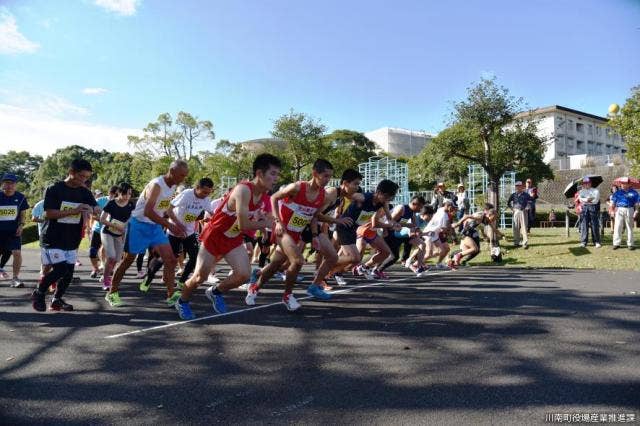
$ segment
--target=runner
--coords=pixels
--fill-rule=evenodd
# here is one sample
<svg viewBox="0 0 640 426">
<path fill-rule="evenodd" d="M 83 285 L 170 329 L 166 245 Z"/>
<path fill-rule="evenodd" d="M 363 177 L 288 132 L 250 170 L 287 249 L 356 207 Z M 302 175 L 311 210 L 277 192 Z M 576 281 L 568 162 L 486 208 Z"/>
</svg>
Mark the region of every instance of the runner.
<svg viewBox="0 0 640 426">
<path fill-rule="evenodd" d="M 35 204 L 31 211 L 31 220 L 37 224 L 38 235 L 39 245 L 42 249 L 42 247 L 40 240 L 43 230 L 44 223 L 46 219 L 45 217 L 44 204 L 44 198 Z M 39 281 L 43 278 L 45 274 L 49 272 L 51 268 L 51 265 L 46 265 L 41 262 L 39 277 Z"/>
<path fill-rule="evenodd" d="M 166 174 L 155 178 L 148 183 L 138 199 L 126 229 L 124 250 L 126 254 L 117 266 L 113 276 L 110 289 L 104 298 L 113 308 L 123 305 L 119 293 L 119 285 L 126 271 L 133 262 L 138 254 L 143 253 L 150 247 L 156 251 L 164 262 L 163 279 L 167 289 L 167 296 L 166 303 L 170 306 L 174 305 L 180 294 L 175 291 L 175 271 L 176 261 L 167 237 L 163 230 L 163 226 L 167 227 L 174 235 L 185 236 L 184 226 L 179 223 L 170 207 L 170 203 L 175 194 L 176 186 L 182 182 L 188 175 L 188 164 L 183 160 L 174 160 Z M 167 220 L 164 216 L 165 212 L 172 221 Z"/>
<path fill-rule="evenodd" d="M 181 319 L 187 320 L 195 318 L 189 303 L 193 291 L 208 278 L 210 272 L 220 258 L 224 258 L 233 272 L 214 287 L 209 287 L 205 292 L 208 299 L 212 302 L 214 311 L 218 313 L 225 313 L 227 310 L 223 294 L 247 281 L 250 275 L 250 262 L 243 244 L 243 231 L 261 229 L 271 225 L 273 217 L 265 214 L 263 208 L 264 200 L 263 195 L 272 188 L 279 178 L 282 165 L 280 159 L 270 154 L 264 153 L 257 156 L 253 163 L 253 180 L 238 183 L 217 208 L 210 222 L 206 224 L 201 237 L 202 245 L 199 251 L 194 274 L 186 282 L 181 296 L 175 306 Z"/>
<path fill-rule="evenodd" d="M 340 217 L 350 217 L 353 221 L 353 225 L 337 225 L 336 229 L 341 247 L 339 258 L 334 271 L 338 272 L 350 265 L 358 265 L 361 260 L 361 246 L 356 245 L 359 238 L 364 239 L 360 244 L 370 244 L 377 252 L 368 263 L 374 267 L 387 258 L 390 251 L 383 239 L 379 238 L 374 228 L 379 228 L 397 230 L 401 229 L 400 225 L 391 219 L 388 204 L 395 196 L 399 186 L 392 181 L 384 179 L 379 183 L 374 193 L 369 192 L 362 194 L 358 193 L 352 194 L 350 204 Z M 358 269 L 370 280 L 381 276 L 360 265 Z M 383 223 L 381 219 L 383 214 L 389 222 Z"/>
<path fill-rule="evenodd" d="M 456 209 L 452 200 L 444 199 L 443 204 L 436 212 L 425 228 L 423 233 L 426 246 L 425 262 L 431 257 L 435 256 L 435 249 L 438 248 L 438 259 L 436 265 L 436 269 L 448 269 L 448 267 L 442 263 L 449 252 L 450 248 L 447 242 L 447 235 L 451 234 L 455 236 L 455 231 L 451 224 L 451 219 L 455 214 Z"/>
<path fill-rule="evenodd" d="M 211 205 L 209 197 L 214 187 L 213 181 L 206 177 L 199 180 L 195 189 L 187 189 L 183 191 L 175 198 L 171 202 L 171 208 L 179 223 L 184 226 L 186 233 L 186 237 L 182 238 L 173 234 L 169 229 L 167 233 L 176 260 L 181 253 L 186 253 L 188 260 L 179 279 L 178 287 L 182 288 L 186 280 L 193 271 L 195 267 L 199 247 L 198 238 L 196 231 L 196 221 L 205 211 L 211 213 Z M 158 270 L 162 267 L 163 263 L 161 258 L 157 257 L 150 262 L 147 277 L 140 283 L 140 291 L 147 292 Z M 173 218 L 169 220 L 173 223 Z"/>
<path fill-rule="evenodd" d="M 276 224 L 273 232 L 278 246 L 269 264 L 263 268 L 256 282 L 249 286 L 245 300 L 248 305 L 254 305 L 259 291 L 262 287 L 279 269 L 287 260 L 289 265 L 285 275 L 285 289 L 282 299 L 288 311 L 294 311 L 302 307 L 292 293 L 299 272 L 304 264 L 304 259 L 302 255 L 305 244 L 302 238 L 303 231 L 310 225 L 312 241 L 316 248 L 323 250 L 320 246 L 315 216 L 324 203 L 325 199 L 325 187 L 333 173 L 333 166 L 327 160 L 317 159 L 312 168 L 312 179 L 308 181 L 301 181 L 290 184 L 281 189 L 271 196 L 272 211 L 278 211 L 275 220 Z M 314 282 L 307 289 L 307 294 L 323 300 L 330 299 L 330 295 Z M 330 253 L 326 252 L 327 257 L 331 258 Z"/>
<path fill-rule="evenodd" d="M 498 214 L 494 208 L 487 211 L 482 211 L 469 215 L 465 215 L 457 222 L 451 225 L 456 230 L 458 226 L 462 226 L 460 246 L 460 251 L 454 255 L 451 262 L 451 266 L 456 267 L 461 265 L 465 265 L 480 253 L 480 234 L 478 228 L 481 225 L 487 225 L 492 226 Z"/>
<path fill-rule="evenodd" d="M 124 235 L 127 223 L 135 206 L 130 200 L 131 199 L 132 187 L 126 183 L 121 183 L 116 190 L 116 197 L 108 202 L 104 208 L 99 221 L 102 226 L 101 232 L 102 246 L 104 248 L 106 259 L 102 280 L 103 284 L 103 290 L 109 290 L 111 287 L 112 275 L 113 269 L 117 262 L 121 259 L 124 247 Z"/>
<path fill-rule="evenodd" d="M 81 233 L 87 214 L 100 214 L 100 210 L 90 190 L 86 188 L 85 183 L 92 176 L 92 168 L 88 160 L 76 159 L 71 162 L 67 178 L 54 184 L 45 190 L 44 205 L 46 217 L 41 238 L 41 256 L 43 264 L 52 265 L 52 269 L 40 281 L 38 287 L 33 292 L 31 297 L 33 309 L 41 312 L 46 310 L 45 293 L 51 284 L 58 283 L 50 305 L 50 310 L 57 311 L 73 311 L 73 306 L 65 302 L 62 298 L 71 282 L 77 256 L 77 250 L 81 240 Z"/>
<path fill-rule="evenodd" d="M 8 260 L 9 256 L 13 255 L 12 271 L 13 275 L 10 286 L 16 288 L 24 287 L 24 283 L 19 277 L 22 264 L 21 248 L 22 242 L 22 234 L 26 219 L 26 211 L 29 207 L 26 197 L 21 193 L 16 190 L 17 176 L 13 174 L 7 173 L 2 178 L 2 192 L 0 192 L 0 251 L 2 251 L 2 258 L 0 262 L 0 274 L 4 274 L 2 278 L 8 277 L 4 271 L 5 264 Z"/>
<path fill-rule="evenodd" d="M 90 278 L 97 279 L 99 275 L 100 263 L 105 264 L 105 252 L 102 246 L 102 240 L 101 233 L 103 226 L 100 220 L 95 219 L 91 228 L 90 247 L 89 256 L 92 267 L 92 271 L 90 274 Z M 101 209 L 104 209 L 108 202 L 116 197 L 117 186 L 111 186 L 108 196 L 96 198 L 96 201 Z M 102 191 L 96 190 L 93 195 L 97 197 L 102 194 Z"/>
<path fill-rule="evenodd" d="M 419 243 L 416 250 L 411 253 L 407 253 L 407 257 L 403 262 L 405 267 L 412 270 L 423 268 L 423 274 L 430 268 L 424 264 L 424 260 L 426 251 L 426 243 L 424 239 L 424 234 L 423 230 L 432 218 L 435 212 L 433 208 L 430 204 L 426 204 L 421 210 L 419 215 L 417 217 L 416 225 L 417 227 L 416 234 L 419 240 Z M 419 260 L 415 261 L 416 257 Z"/>
</svg>

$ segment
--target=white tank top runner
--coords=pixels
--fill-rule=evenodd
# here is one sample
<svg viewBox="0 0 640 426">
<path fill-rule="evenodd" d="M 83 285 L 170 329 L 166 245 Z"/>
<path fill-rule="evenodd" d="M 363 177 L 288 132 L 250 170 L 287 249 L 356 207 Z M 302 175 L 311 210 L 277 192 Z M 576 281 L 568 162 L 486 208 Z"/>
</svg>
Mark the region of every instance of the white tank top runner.
<svg viewBox="0 0 640 426">
<path fill-rule="evenodd" d="M 170 207 L 170 203 L 175 195 L 176 185 L 169 187 L 166 183 L 163 176 L 159 176 L 150 181 L 141 195 L 138 199 L 134 210 L 131 215 L 139 221 L 150 223 L 156 223 L 144 215 L 144 211 L 146 204 L 146 199 L 147 191 L 151 192 L 151 188 L 153 184 L 157 184 L 161 189 L 155 205 L 154 210 L 161 218 Z"/>
</svg>

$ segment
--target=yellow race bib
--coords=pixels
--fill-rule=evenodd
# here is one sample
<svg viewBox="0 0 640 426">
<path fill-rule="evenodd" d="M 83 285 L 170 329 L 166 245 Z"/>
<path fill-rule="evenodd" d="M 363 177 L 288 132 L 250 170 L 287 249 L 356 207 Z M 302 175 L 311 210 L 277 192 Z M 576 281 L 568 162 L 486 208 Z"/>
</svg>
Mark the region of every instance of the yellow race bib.
<svg viewBox="0 0 640 426">
<path fill-rule="evenodd" d="M 69 216 L 58 219 L 58 223 L 71 224 L 79 224 L 81 220 L 81 214 L 80 213 Z M 72 210 L 78 207 L 81 203 L 70 202 L 66 201 L 62 201 L 60 207 L 60 211 L 65 211 Z"/>
<path fill-rule="evenodd" d="M 0 206 L 0 221 L 12 221 L 16 219 L 18 215 L 18 207 L 14 205 L 15 206 Z"/>
</svg>

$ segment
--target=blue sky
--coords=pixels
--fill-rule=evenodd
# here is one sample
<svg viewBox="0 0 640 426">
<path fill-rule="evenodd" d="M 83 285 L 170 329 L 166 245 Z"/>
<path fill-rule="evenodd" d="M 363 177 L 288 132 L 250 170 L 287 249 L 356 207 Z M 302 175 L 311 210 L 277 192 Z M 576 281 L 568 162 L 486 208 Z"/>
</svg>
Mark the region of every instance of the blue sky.
<svg viewBox="0 0 640 426">
<path fill-rule="evenodd" d="M 5 140 L 45 154 L 68 142 L 117 149 L 126 148 L 126 135 L 143 127 L 163 112 L 186 111 L 213 122 L 217 137 L 238 141 L 268 136 L 275 118 L 292 108 L 320 119 L 330 130 L 344 128 L 364 131 L 390 126 L 437 132 L 445 127 L 453 102 L 464 98 L 467 86 L 490 75 L 533 108 L 557 104 L 604 116 L 611 102 L 623 103 L 633 86 L 640 84 L 640 0 L 565 0 L 525 2 L 478 0 L 427 1 L 327 0 L 319 2 L 284 0 L 247 1 L 83 0 L 0 0 L 0 151 L 8 150 Z"/>
</svg>

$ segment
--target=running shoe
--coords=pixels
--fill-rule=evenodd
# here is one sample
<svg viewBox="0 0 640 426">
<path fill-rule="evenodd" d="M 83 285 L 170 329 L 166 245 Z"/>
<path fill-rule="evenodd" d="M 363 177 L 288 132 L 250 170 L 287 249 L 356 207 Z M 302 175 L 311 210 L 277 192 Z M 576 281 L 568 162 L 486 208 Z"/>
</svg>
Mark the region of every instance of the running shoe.
<svg viewBox="0 0 640 426">
<path fill-rule="evenodd" d="M 275 278 L 280 280 L 284 282 L 286 279 L 286 274 L 282 272 L 277 272 L 274 276 Z"/>
<path fill-rule="evenodd" d="M 122 302 L 118 292 L 113 292 L 115 293 L 108 292 L 105 296 L 105 300 L 108 302 L 111 307 L 117 307 L 122 306 Z"/>
<path fill-rule="evenodd" d="M 138 279 L 142 279 L 146 277 L 146 272 L 143 270 L 141 270 L 137 272 L 136 278 Z"/>
<path fill-rule="evenodd" d="M 213 287 L 208 287 L 205 292 L 206 297 L 211 301 L 214 311 L 219 314 L 223 314 L 227 312 L 226 303 L 225 303 L 223 295 L 219 294 L 213 294 Z"/>
<path fill-rule="evenodd" d="M 375 279 L 380 280 L 388 280 L 389 278 L 384 272 L 377 269 L 373 269 L 372 273 Z"/>
<path fill-rule="evenodd" d="M 11 281 L 10 287 L 15 288 L 23 288 L 24 286 L 24 282 L 20 279 L 18 277 L 14 277 Z"/>
<path fill-rule="evenodd" d="M 416 277 L 418 277 L 419 278 L 423 276 L 428 272 L 429 268 L 425 267 L 420 267 L 415 270 Z"/>
<path fill-rule="evenodd" d="M 145 279 L 140 283 L 139 288 L 139 290 L 144 293 L 146 293 L 149 291 L 151 283 L 150 280 L 146 279 Z"/>
<path fill-rule="evenodd" d="M 177 289 L 179 290 L 183 290 L 185 286 L 185 283 L 180 281 L 179 280 L 176 284 Z"/>
<path fill-rule="evenodd" d="M 463 253 L 459 252 L 454 255 L 453 260 L 456 265 L 460 265 L 460 263 L 462 258 L 462 254 Z"/>
<path fill-rule="evenodd" d="M 207 280 L 207 283 L 212 284 L 216 284 L 220 282 L 220 281 L 219 277 L 218 279 L 215 273 L 214 274 L 210 274 Z"/>
<path fill-rule="evenodd" d="M 31 298 L 32 304 L 33 309 L 37 311 L 42 312 L 46 311 L 46 309 L 45 294 L 40 292 L 37 288 L 32 292 Z"/>
<path fill-rule="evenodd" d="M 181 292 L 177 290 L 175 290 L 173 294 L 170 297 L 166 298 L 165 302 L 166 302 L 169 307 L 174 306 L 177 302 L 181 295 Z"/>
<path fill-rule="evenodd" d="M 288 311 L 294 311 L 298 310 L 301 306 L 301 304 L 297 301 L 293 295 L 294 294 L 284 294 L 282 300 L 284 304 Z"/>
<path fill-rule="evenodd" d="M 75 266 L 82 266 L 82 264 L 80 260 L 78 258 L 75 262 Z"/>
<path fill-rule="evenodd" d="M 312 284 L 308 286 L 306 291 L 308 295 L 323 300 L 327 300 L 331 298 L 331 294 L 325 292 L 322 288 L 317 285 L 313 284 Z"/>
<path fill-rule="evenodd" d="M 63 299 L 59 298 L 61 299 L 53 299 L 51 302 L 49 310 L 52 311 L 72 311 L 74 310 L 73 305 L 66 303 Z"/>
<path fill-rule="evenodd" d="M 404 263 L 404 267 L 408 269 L 412 269 L 412 261 L 411 259 L 407 259 Z"/>
<path fill-rule="evenodd" d="M 106 291 L 110 290 L 112 282 L 111 278 L 107 277 L 103 277 L 102 282 L 102 288 L 105 292 Z"/>
<path fill-rule="evenodd" d="M 372 271 L 363 265 L 359 265 L 358 268 L 358 270 L 359 274 L 364 276 L 367 280 L 371 280 L 376 279 L 376 278 Z"/>
<path fill-rule="evenodd" d="M 343 286 L 347 285 L 347 281 L 341 276 L 343 275 L 335 274 L 334 273 L 334 278 L 338 286 Z"/>
<path fill-rule="evenodd" d="M 247 294 L 245 298 L 245 303 L 250 306 L 254 306 L 256 303 L 256 301 L 258 293 L 258 288 L 256 284 L 254 283 L 255 284 L 250 284 L 247 290 Z"/>
<path fill-rule="evenodd" d="M 175 276 L 177 277 L 181 277 L 184 271 L 184 269 L 180 268 L 175 272 Z"/>
<path fill-rule="evenodd" d="M 97 279 L 98 277 L 99 271 L 97 270 L 93 270 L 90 274 L 90 278 L 93 279 Z"/>
<path fill-rule="evenodd" d="M 441 263 L 437 263 L 435 266 L 435 269 L 438 270 L 449 270 L 449 267 Z"/>
<path fill-rule="evenodd" d="M 9 274 L 7 273 L 2 269 L 0 269 L 0 280 L 5 280 L 9 279 Z"/>
<path fill-rule="evenodd" d="M 352 272 L 354 276 L 360 276 L 363 274 L 361 273 L 360 272 L 360 267 L 362 267 L 362 265 L 357 265 L 352 268 Z"/>
<path fill-rule="evenodd" d="M 187 301 L 182 302 L 178 301 L 174 306 L 175 308 L 178 312 L 180 319 L 185 320 L 191 320 L 196 318 L 195 314 L 191 311 L 190 303 Z"/>
</svg>

